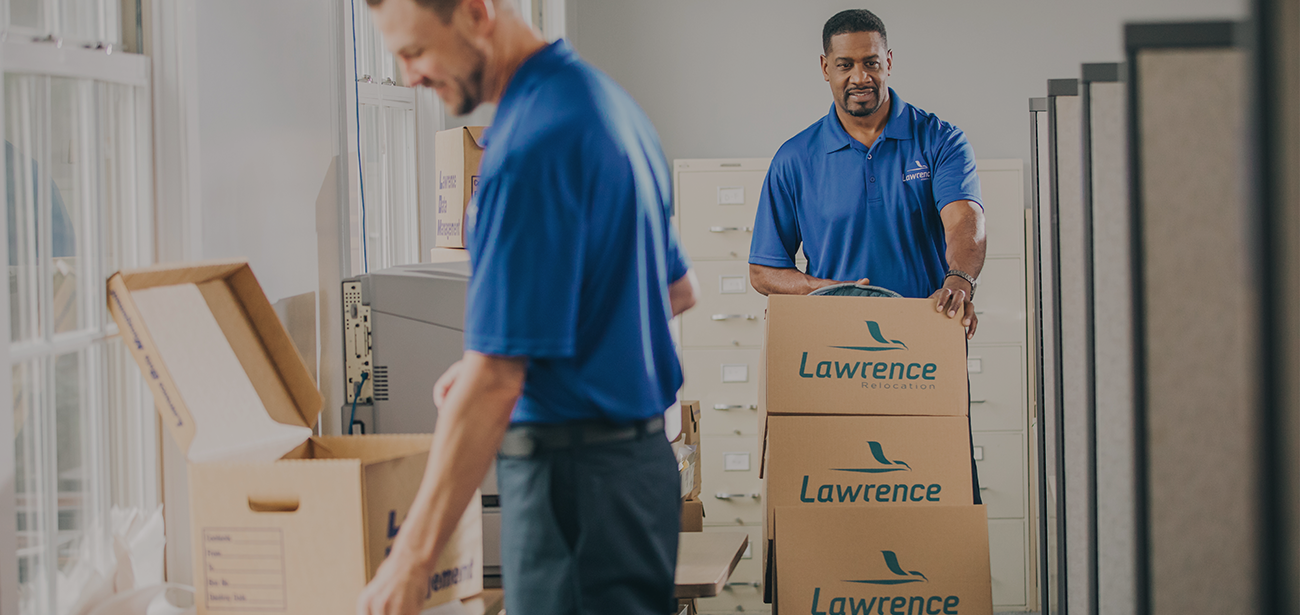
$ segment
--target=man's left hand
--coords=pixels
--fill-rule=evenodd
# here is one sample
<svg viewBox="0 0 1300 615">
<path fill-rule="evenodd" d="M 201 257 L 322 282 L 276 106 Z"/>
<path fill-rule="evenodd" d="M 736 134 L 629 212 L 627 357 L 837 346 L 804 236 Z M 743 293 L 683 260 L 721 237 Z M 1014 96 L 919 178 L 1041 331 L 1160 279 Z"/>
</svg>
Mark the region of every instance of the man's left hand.
<svg viewBox="0 0 1300 615">
<path fill-rule="evenodd" d="M 413 555 L 407 556 L 395 545 L 394 551 L 386 558 L 377 571 L 374 577 L 361 593 L 358 602 L 358 615 L 418 615 L 424 604 L 427 595 L 428 575 L 424 573 L 424 566 Z"/>
<path fill-rule="evenodd" d="M 971 293 L 970 285 L 964 280 L 953 276 L 946 279 L 944 286 L 930 296 L 935 301 L 936 311 L 944 313 L 950 318 L 956 318 L 958 314 L 962 314 L 962 325 L 967 329 L 967 340 L 973 338 L 978 322 L 973 303 L 970 299 Z"/>
</svg>

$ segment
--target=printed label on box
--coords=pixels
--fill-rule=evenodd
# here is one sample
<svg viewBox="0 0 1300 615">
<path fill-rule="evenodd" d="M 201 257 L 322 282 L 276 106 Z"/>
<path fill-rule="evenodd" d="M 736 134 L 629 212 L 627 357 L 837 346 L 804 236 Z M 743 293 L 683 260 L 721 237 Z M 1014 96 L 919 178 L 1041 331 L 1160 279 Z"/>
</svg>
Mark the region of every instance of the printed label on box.
<svg viewBox="0 0 1300 615">
<path fill-rule="evenodd" d="M 204 528 L 203 533 L 204 591 L 206 608 L 210 610 L 257 611 L 287 610 L 285 561 L 283 532 L 277 528 L 254 528 L 224 529 Z"/>
</svg>

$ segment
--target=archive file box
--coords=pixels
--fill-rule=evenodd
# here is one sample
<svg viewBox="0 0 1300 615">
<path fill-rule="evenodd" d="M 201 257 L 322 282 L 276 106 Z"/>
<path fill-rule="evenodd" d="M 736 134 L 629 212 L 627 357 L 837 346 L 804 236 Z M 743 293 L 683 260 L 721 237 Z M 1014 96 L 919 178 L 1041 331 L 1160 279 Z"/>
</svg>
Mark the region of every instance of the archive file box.
<svg viewBox="0 0 1300 615">
<path fill-rule="evenodd" d="M 311 435 L 323 402 L 311 375 L 246 262 L 230 260 L 117 272 L 108 281 L 109 310 L 152 391 L 158 413 L 189 461 L 193 565 L 198 613 L 355 613 L 357 596 L 382 562 L 413 501 L 427 462 L 432 435 L 349 436 L 319 437 Z M 482 591 L 481 499 L 476 495 L 429 579 L 425 607 L 474 596 Z"/>
</svg>

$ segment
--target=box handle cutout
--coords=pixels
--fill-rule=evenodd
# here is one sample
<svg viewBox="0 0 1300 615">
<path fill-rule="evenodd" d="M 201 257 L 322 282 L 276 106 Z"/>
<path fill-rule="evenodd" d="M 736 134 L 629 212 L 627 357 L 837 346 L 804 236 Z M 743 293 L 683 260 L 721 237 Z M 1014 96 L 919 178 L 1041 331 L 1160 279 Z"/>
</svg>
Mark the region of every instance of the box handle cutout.
<svg viewBox="0 0 1300 615">
<path fill-rule="evenodd" d="M 299 509 L 300 503 L 297 497 L 290 498 L 267 499 L 256 499 L 249 496 L 248 501 L 249 508 L 254 512 L 263 513 L 290 513 L 295 512 Z"/>
</svg>

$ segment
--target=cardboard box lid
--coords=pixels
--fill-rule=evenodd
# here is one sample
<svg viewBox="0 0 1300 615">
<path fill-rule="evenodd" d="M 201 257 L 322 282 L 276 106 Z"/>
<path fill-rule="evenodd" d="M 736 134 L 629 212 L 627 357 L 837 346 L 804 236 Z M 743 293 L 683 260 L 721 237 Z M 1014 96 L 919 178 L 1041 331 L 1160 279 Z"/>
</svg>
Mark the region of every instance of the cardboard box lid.
<svg viewBox="0 0 1300 615">
<path fill-rule="evenodd" d="M 484 148 L 482 141 L 483 135 L 487 128 L 484 126 L 463 126 L 439 131 L 435 134 L 435 138 L 438 134 L 444 135 L 457 132 L 463 134 L 465 139 L 463 145 L 469 146 L 471 145 L 480 149 Z"/>
<path fill-rule="evenodd" d="M 117 272 L 108 281 L 109 309 L 152 390 L 159 411 L 181 449 L 189 455 L 198 430 L 193 410 L 211 404 L 211 399 L 192 390 L 194 363 L 211 359 L 215 374 L 231 367 L 229 357 L 231 352 L 271 422 L 302 429 L 282 431 L 275 436 L 288 451 L 306 440 L 322 409 L 323 399 L 310 372 L 246 261 L 232 260 L 158 266 Z M 211 415 L 203 450 L 220 452 L 215 458 L 234 458 L 253 446 L 253 435 L 235 433 Z M 156 328 L 174 330 L 179 326 L 192 326 L 195 330 L 191 339 L 165 340 L 170 350 L 161 349 L 150 329 L 152 319 Z M 213 320 L 229 348 L 186 349 L 186 343 L 198 344 L 213 340 L 199 330 L 209 331 Z M 186 364 L 187 368 L 169 364 L 168 354 Z M 159 288 L 171 297 L 165 302 L 160 299 Z M 189 374 L 172 373 L 178 369 Z"/>
</svg>

